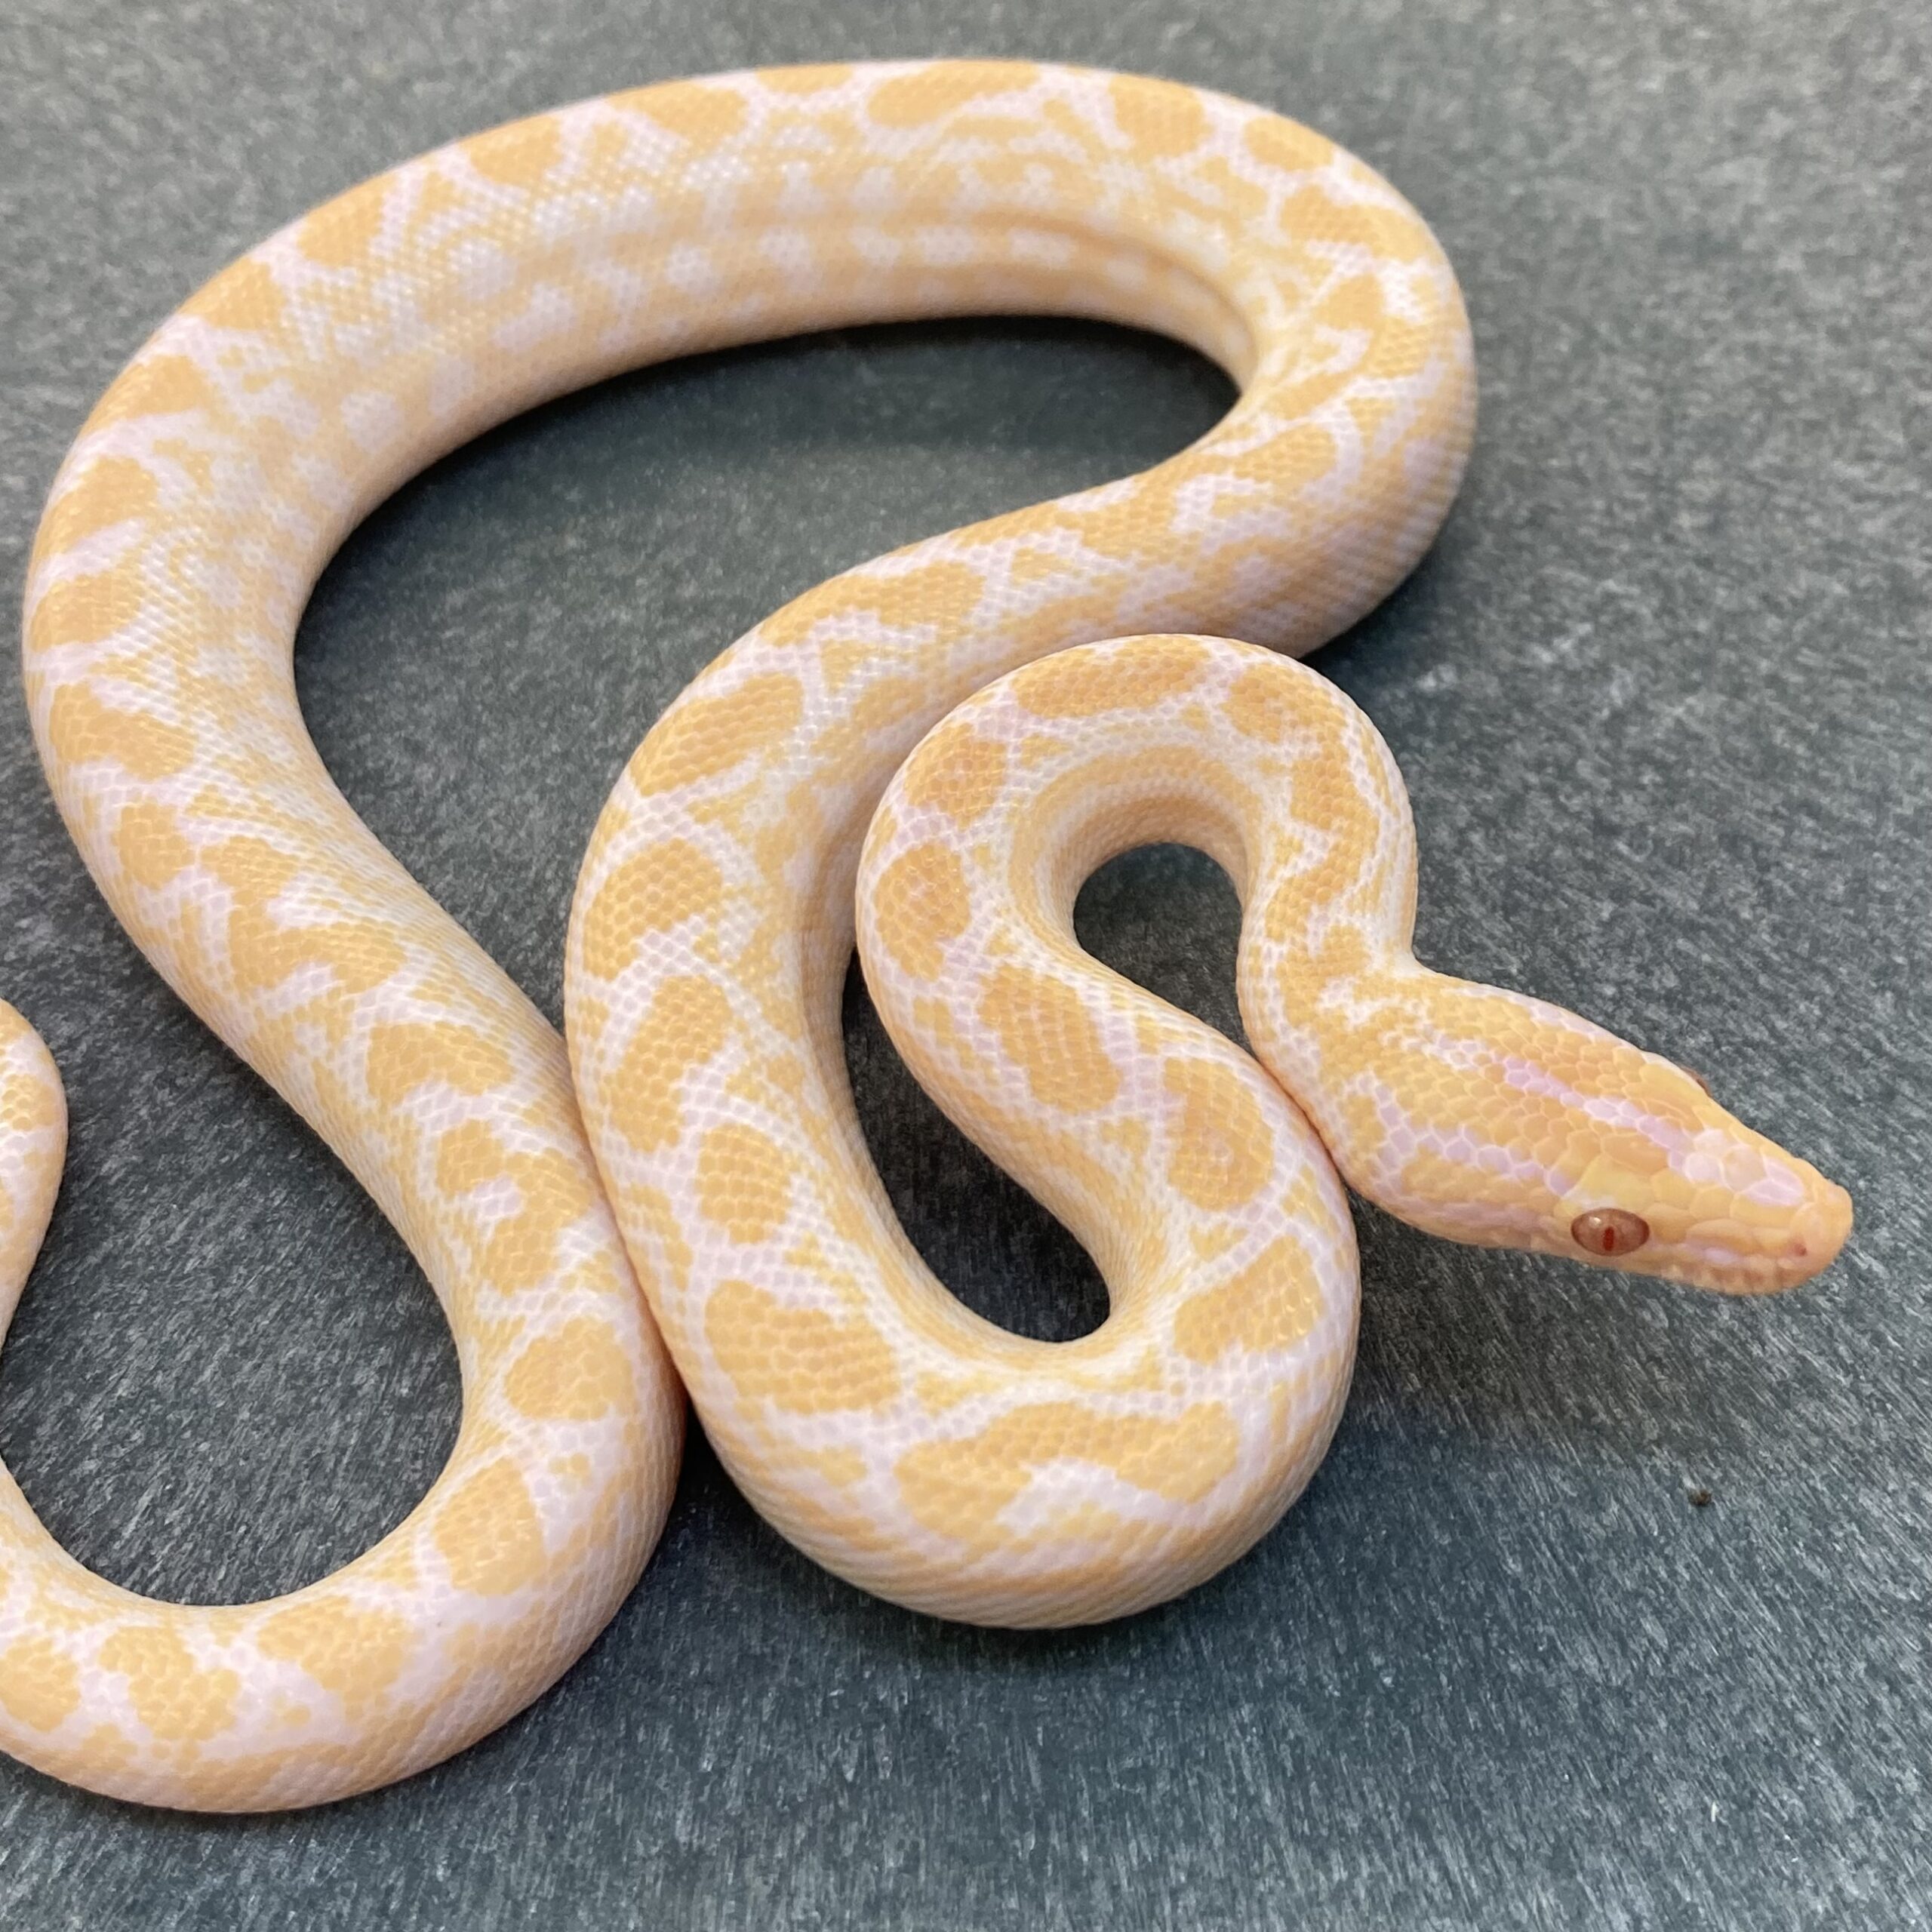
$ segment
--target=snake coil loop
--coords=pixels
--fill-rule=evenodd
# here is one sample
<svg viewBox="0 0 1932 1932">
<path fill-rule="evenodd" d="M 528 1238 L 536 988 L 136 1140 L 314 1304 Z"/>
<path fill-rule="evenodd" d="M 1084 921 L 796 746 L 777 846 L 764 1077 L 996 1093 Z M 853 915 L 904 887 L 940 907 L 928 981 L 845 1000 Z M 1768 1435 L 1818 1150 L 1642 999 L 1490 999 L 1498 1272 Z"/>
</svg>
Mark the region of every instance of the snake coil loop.
<svg viewBox="0 0 1932 1932">
<path fill-rule="evenodd" d="M 637 1580 L 669 1505 L 688 1387 L 720 1452 L 762 1511 L 810 1552 L 869 1587 L 957 1617 L 1041 1623 L 1106 1617 L 1177 1592 L 1232 1558 L 1279 1514 L 1320 1457 L 1345 1390 L 1355 1325 L 1354 1245 L 1334 1161 L 1364 1193 L 1449 1236 L 1579 1253 L 1730 1290 L 1780 1287 L 1829 1261 L 1848 1220 L 1843 1194 L 1733 1121 L 1679 1071 L 1540 1002 L 1428 974 L 1407 954 L 1414 858 L 1400 778 L 1366 721 L 1321 681 L 1251 648 L 1308 651 L 1373 606 L 1426 549 L 1457 488 L 1473 426 L 1470 338 L 1452 271 L 1423 223 L 1379 176 L 1318 135 L 1259 109 L 1183 86 L 1049 65 L 931 62 L 764 70 L 620 93 L 457 142 L 352 189 L 243 257 L 168 318 L 96 407 L 57 478 L 29 568 L 23 651 L 32 725 L 60 811 L 113 910 L 171 986 L 310 1121 L 381 1204 L 419 1258 L 457 1340 L 465 1416 L 450 1463 L 406 1521 L 342 1571 L 269 1603 L 177 1607 L 120 1590 L 68 1558 L 0 1474 L 0 1746 L 54 1775 L 125 1798 L 213 1810 L 267 1809 L 342 1797 L 429 1765 L 504 1721 L 568 1669 Z M 1143 475 L 934 538 L 820 585 L 719 657 L 652 731 L 604 811 L 580 879 L 566 968 L 569 1046 L 380 847 L 328 780 L 296 705 L 292 640 L 308 592 L 344 534 L 399 481 L 485 427 L 575 386 L 672 355 L 857 321 L 1026 311 L 1105 318 L 1177 335 L 1234 374 L 1241 400 L 1195 445 Z M 866 970 L 908 1054 L 1088 1240 L 1117 1297 L 1101 1331 L 1057 1349 L 989 1329 L 943 1294 L 891 1217 L 846 1091 L 837 1014 L 863 848 Z M 1124 842 L 1185 835 L 1221 856 L 1248 894 L 1240 991 L 1251 1038 L 1273 1075 L 1078 956 L 1067 918 L 1083 871 Z M 65 1115 L 52 1064 L 18 1015 L 0 1008 L 0 1317 L 11 1315 L 58 1185 Z"/>
</svg>

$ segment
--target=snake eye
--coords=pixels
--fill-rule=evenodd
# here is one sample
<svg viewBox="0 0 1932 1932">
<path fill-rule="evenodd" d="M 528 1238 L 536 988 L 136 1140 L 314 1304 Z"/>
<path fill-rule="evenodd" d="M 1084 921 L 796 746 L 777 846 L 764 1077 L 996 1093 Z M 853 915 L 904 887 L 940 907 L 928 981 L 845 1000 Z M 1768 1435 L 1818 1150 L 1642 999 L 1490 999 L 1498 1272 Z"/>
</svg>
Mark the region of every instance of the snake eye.
<svg viewBox="0 0 1932 1932">
<path fill-rule="evenodd" d="M 1641 1247 L 1650 1238 L 1651 1228 L 1643 1217 L 1618 1208 L 1601 1208 L 1587 1211 L 1577 1216 L 1571 1224 L 1571 1235 L 1578 1245 L 1594 1255 L 1611 1257 L 1623 1257 Z"/>
</svg>

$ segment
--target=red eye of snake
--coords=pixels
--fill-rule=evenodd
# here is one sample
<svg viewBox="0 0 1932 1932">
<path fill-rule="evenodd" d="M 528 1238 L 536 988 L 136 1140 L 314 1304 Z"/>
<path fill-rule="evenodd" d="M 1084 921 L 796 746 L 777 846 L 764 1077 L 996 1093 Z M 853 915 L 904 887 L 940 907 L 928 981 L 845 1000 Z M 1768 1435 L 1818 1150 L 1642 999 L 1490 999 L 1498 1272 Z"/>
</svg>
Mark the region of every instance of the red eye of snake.
<svg viewBox="0 0 1932 1932">
<path fill-rule="evenodd" d="M 1620 1209 L 1605 1208 L 1589 1211 L 1577 1216 L 1571 1224 L 1571 1237 L 1582 1247 L 1593 1254 L 1611 1257 L 1625 1256 L 1643 1247 L 1651 1237 L 1650 1225 L 1639 1216 Z"/>
</svg>

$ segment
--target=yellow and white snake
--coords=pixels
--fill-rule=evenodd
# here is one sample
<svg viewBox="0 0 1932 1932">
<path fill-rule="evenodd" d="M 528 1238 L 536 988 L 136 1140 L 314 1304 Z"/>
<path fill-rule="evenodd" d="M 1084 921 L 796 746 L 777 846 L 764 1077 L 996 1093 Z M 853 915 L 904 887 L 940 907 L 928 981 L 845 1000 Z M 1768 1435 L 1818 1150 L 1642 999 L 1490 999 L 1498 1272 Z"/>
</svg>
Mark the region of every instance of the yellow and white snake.
<svg viewBox="0 0 1932 1932">
<path fill-rule="evenodd" d="M 1053 66 L 941 62 L 760 71 L 623 92 L 460 141 L 346 192 L 242 257 L 168 319 L 94 409 L 57 478 L 30 566 L 24 678 L 40 750 L 66 821 L 115 912 L 180 995 L 312 1121 L 401 1229 L 441 1300 L 460 1351 L 464 1420 L 448 1467 L 402 1525 L 339 1574 L 272 1602 L 180 1607 L 115 1588 L 68 1558 L 0 1474 L 0 1746 L 58 1778 L 148 1803 L 240 1810 L 322 1801 L 408 1774 L 497 1726 L 565 1671 L 632 1588 L 663 1522 L 680 1452 L 683 1383 L 728 1469 L 769 1520 L 818 1560 L 864 1587 L 941 1616 L 1013 1625 L 1097 1620 L 1180 1592 L 1250 1546 L 1308 1480 L 1343 1404 L 1356 1330 L 1356 1253 L 1341 1181 L 1425 1229 L 1748 1293 L 1795 1283 L 1831 1260 L 1850 1225 L 1844 1192 L 1733 1119 L 1689 1074 L 1543 1003 L 1432 974 L 1411 956 L 1414 849 L 1399 774 L 1349 701 L 1290 661 L 1380 599 L 1429 545 L 1459 482 L 1473 427 L 1471 342 L 1453 272 L 1422 220 L 1375 173 L 1314 132 L 1195 88 Z M 1104 318 L 1178 336 L 1232 374 L 1241 399 L 1211 434 L 1146 474 L 938 537 L 831 580 L 766 620 L 700 675 L 645 739 L 598 823 L 576 895 L 566 971 L 568 1045 L 375 841 L 331 783 L 297 708 L 291 645 L 309 589 L 344 534 L 405 478 L 481 429 L 559 392 L 657 358 L 840 324 L 1014 311 Z M 1074 1229 L 1107 1278 L 1112 1312 L 1094 1334 L 1054 1346 L 995 1329 L 948 1296 L 895 1223 L 848 1092 L 838 1017 L 856 891 L 864 969 L 894 1039 L 949 1112 Z M 1204 847 L 1241 891 L 1241 1009 L 1262 1066 L 1083 954 L 1070 922 L 1079 883 L 1109 854 L 1157 838 Z M 38 1038 L 0 1007 L 0 1321 L 11 1313 L 48 1220 L 64 1146 L 61 1090 Z"/>
</svg>

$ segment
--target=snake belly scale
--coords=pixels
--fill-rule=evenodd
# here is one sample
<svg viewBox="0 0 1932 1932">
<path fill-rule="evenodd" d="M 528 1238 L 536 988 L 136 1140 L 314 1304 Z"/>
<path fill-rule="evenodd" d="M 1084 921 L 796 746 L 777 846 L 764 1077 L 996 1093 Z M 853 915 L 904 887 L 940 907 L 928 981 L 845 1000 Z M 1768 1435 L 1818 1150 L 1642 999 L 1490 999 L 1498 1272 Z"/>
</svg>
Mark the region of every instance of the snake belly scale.
<svg viewBox="0 0 1932 1932">
<path fill-rule="evenodd" d="M 756 71 L 620 93 L 453 143 L 349 191 L 243 257 L 165 322 L 94 409 L 55 480 L 28 579 L 23 665 L 34 731 L 60 810 L 112 908 L 172 986 L 322 1134 L 409 1242 L 456 1336 L 465 1406 L 451 1460 L 409 1518 L 342 1571 L 272 1602 L 186 1607 L 138 1598 L 67 1557 L 0 1475 L 0 1746 L 50 1774 L 118 1797 L 201 1809 L 267 1809 L 340 1798 L 436 1762 L 521 1709 L 580 1655 L 640 1575 L 669 1505 L 687 1389 L 727 1466 L 767 1517 L 820 1561 L 867 1587 L 942 1615 L 1014 1624 L 1097 1620 L 1175 1594 L 1239 1554 L 1291 1501 L 1323 1453 L 1346 1392 L 1355 1325 L 1355 1252 L 1342 1183 L 1452 1238 L 1531 1247 L 1740 1292 L 1785 1286 L 1829 1262 L 1849 1226 L 1843 1193 L 1733 1120 L 1684 1072 L 1540 1002 L 1429 974 L 1408 953 L 1414 857 L 1400 777 L 1366 720 L 1319 678 L 1289 662 L 1376 603 L 1427 547 L 1459 484 L 1474 424 L 1471 340 L 1452 271 L 1417 214 L 1374 172 L 1315 132 L 1189 87 L 1029 63 L 927 62 Z M 640 747 L 597 824 L 578 886 L 565 970 L 568 1044 L 377 843 L 330 783 L 296 706 L 291 645 L 308 591 L 344 534 L 401 480 L 490 424 L 574 387 L 663 357 L 838 325 L 992 312 L 1097 317 L 1177 336 L 1233 374 L 1240 400 L 1198 443 L 1143 475 L 936 537 L 829 580 L 766 620 L 696 680 Z M 972 1317 L 931 1277 L 888 1210 L 846 1090 L 837 1001 L 854 940 L 894 1037 L 946 1106 L 1081 1235 L 1109 1282 L 1109 1320 L 1075 1343 L 1033 1343 Z M 1081 955 L 1070 934 L 1072 893 L 1109 853 L 1152 837 L 1185 837 L 1220 857 L 1244 893 L 1241 1007 L 1263 1066 Z M 25 1020 L 0 1007 L 0 1317 L 10 1317 L 48 1223 L 66 1135 L 58 1078 Z"/>
</svg>

